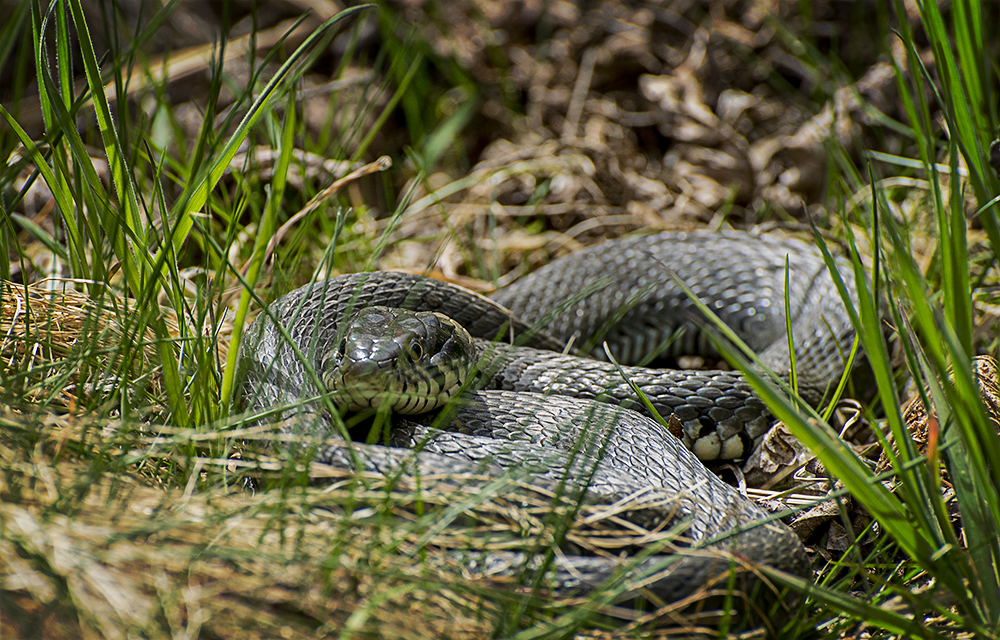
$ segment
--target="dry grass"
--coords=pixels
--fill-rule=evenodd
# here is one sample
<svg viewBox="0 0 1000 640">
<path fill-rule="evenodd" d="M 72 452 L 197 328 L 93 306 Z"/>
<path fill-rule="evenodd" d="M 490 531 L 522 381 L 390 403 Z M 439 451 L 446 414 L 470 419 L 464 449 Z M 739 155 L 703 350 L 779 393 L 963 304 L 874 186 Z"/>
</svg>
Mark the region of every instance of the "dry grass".
<svg viewBox="0 0 1000 640">
<path fill-rule="evenodd" d="M 156 358 L 155 337 L 148 329 L 140 338 L 129 325 L 127 304 L 103 287 L 104 296 L 88 295 L 74 289 L 79 283 L 62 280 L 43 280 L 26 286 L 0 281 L 0 352 L 9 371 L 19 373 L 8 378 L 8 383 L 21 385 L 24 400 L 33 403 L 55 403 L 72 408 L 76 404 L 77 384 L 88 384 L 88 393 L 94 389 L 94 384 L 114 384 L 120 378 L 141 375 Z M 121 348 L 127 343 L 140 344 L 137 357 Z M 78 375 L 81 367 L 88 367 L 95 374 L 81 381 Z"/>
<path fill-rule="evenodd" d="M 508 491 L 470 501 L 488 479 L 461 473 L 442 477 L 388 479 L 315 464 L 307 471 L 312 484 L 255 494 L 242 483 L 247 473 L 265 484 L 267 475 L 289 467 L 291 461 L 243 458 L 185 458 L 171 453 L 179 442 L 216 440 L 234 434 L 161 429 L 69 415 L 7 413 L 0 417 L 0 588 L 3 593 L 0 630 L 15 637 L 75 638 L 176 637 L 310 637 L 350 629 L 366 637 L 405 638 L 486 638 L 494 632 L 500 605 L 528 595 L 509 578 L 468 579 L 452 550 L 521 548 L 527 540 L 549 539 L 553 513 L 563 520 L 574 505 L 530 484 L 513 482 Z M 641 497 L 623 505 L 585 505 L 567 534 L 567 542 L 595 553 L 613 554 L 625 546 L 656 544 L 668 534 L 644 531 L 627 521 L 629 511 L 647 506 Z M 606 611 L 646 624 L 656 620 L 691 623 L 718 615 L 713 610 L 677 616 L 686 603 L 677 603 L 643 616 L 610 606 Z M 471 506 L 446 528 L 433 527 L 439 513 L 465 500 Z M 558 613 L 587 602 L 558 595 L 545 597 L 544 608 Z M 183 488 L 164 481 L 184 466 L 189 480 Z M 245 443 L 256 434 L 241 431 Z"/>
</svg>

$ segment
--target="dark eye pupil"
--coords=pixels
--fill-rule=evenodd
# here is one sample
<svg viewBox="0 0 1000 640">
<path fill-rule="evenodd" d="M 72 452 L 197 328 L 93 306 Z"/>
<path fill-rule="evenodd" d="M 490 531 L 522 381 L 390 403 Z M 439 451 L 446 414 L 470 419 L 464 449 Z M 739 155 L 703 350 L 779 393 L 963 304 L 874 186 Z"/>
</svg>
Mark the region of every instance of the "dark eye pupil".
<svg viewBox="0 0 1000 640">
<path fill-rule="evenodd" d="M 414 360 L 422 358 L 422 349 L 421 345 L 417 342 L 412 342 L 410 346 L 410 354 Z"/>
</svg>

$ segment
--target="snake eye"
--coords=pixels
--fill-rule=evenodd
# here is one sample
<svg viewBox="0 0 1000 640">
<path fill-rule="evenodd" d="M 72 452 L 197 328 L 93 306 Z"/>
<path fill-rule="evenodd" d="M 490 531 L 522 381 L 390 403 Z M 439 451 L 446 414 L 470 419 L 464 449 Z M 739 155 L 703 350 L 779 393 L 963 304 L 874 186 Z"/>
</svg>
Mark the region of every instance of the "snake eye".
<svg viewBox="0 0 1000 640">
<path fill-rule="evenodd" d="M 408 351 L 408 355 L 411 361 L 417 361 L 421 359 L 423 355 L 423 349 L 421 345 L 418 341 L 414 340 L 409 344 Z"/>
</svg>

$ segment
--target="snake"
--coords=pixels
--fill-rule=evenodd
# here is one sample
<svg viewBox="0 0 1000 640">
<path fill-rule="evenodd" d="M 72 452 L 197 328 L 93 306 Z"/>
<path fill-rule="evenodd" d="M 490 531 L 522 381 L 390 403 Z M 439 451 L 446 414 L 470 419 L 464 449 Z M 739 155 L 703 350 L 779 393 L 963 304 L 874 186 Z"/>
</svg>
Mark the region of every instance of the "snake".
<svg viewBox="0 0 1000 640">
<path fill-rule="evenodd" d="M 732 551 L 749 565 L 764 564 L 802 577 L 810 574 L 808 557 L 797 535 L 707 468 L 703 461 L 746 458 L 776 420 L 740 373 L 648 367 L 686 353 L 717 355 L 718 338 L 694 296 L 731 328 L 759 357 L 760 364 L 788 380 L 793 352 L 800 396 L 815 405 L 823 401 L 843 371 L 855 333 L 837 287 L 856 298 L 850 279 L 833 279 L 825 257 L 812 245 L 776 234 L 698 231 L 669 232 L 607 241 L 559 258 L 488 297 L 437 279 L 401 272 L 356 273 L 315 281 L 272 302 L 249 326 L 238 353 L 239 404 L 250 420 L 269 415 L 284 431 L 323 442 L 313 460 L 363 472 L 418 475 L 477 473 L 497 478 L 514 473 L 549 491 L 575 486 L 582 501 L 615 505 L 637 495 L 655 495 L 642 526 L 677 527 L 677 542 L 635 560 L 567 552 L 552 554 L 468 549 L 460 560 L 469 574 L 490 578 L 515 575 L 532 568 L 545 571 L 547 589 L 560 594 L 588 593 L 613 582 L 631 585 L 619 597 L 645 592 L 671 602 L 687 597 L 733 570 Z M 395 414 L 381 442 L 351 442 L 341 427 L 341 414 L 383 414 Z M 743 568 L 742 578 L 754 583 L 754 570 Z"/>
</svg>

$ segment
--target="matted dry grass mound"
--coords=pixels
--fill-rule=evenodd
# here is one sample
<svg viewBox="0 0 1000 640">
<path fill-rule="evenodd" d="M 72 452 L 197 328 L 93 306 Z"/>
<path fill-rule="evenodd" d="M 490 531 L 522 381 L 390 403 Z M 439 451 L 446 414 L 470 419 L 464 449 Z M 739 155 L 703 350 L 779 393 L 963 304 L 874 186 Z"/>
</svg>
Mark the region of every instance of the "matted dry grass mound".
<svg viewBox="0 0 1000 640">
<path fill-rule="evenodd" d="M 455 550 L 536 548 L 553 542 L 557 526 L 571 520 L 564 544 L 602 554 L 668 539 L 669 533 L 645 531 L 619 518 L 645 504 L 584 505 L 575 520 L 567 515 L 580 506 L 529 484 L 514 481 L 502 491 L 481 492 L 488 479 L 465 473 L 419 479 L 361 475 L 318 464 L 305 468 L 289 460 L 261 457 L 255 460 L 185 456 L 182 451 L 236 434 L 242 442 L 268 435 L 264 430 L 228 433 L 161 428 L 63 415 L 6 412 L 0 418 L 0 626 L 4 637 L 85 638 L 171 637 L 308 638 L 352 630 L 364 638 L 489 637 L 518 601 L 531 605 L 515 625 L 564 611 L 587 611 L 587 601 L 538 592 L 539 600 L 507 578 L 470 579 Z M 644 614 L 606 605 L 603 612 L 634 619 L 634 624 L 688 624 L 718 615 L 713 611 L 677 615 L 685 602 Z M 267 485 L 284 470 L 287 479 L 266 492 L 247 487 L 245 472 L 250 470 L 255 488 Z M 287 481 L 288 468 L 302 474 L 303 482 Z"/>
</svg>

